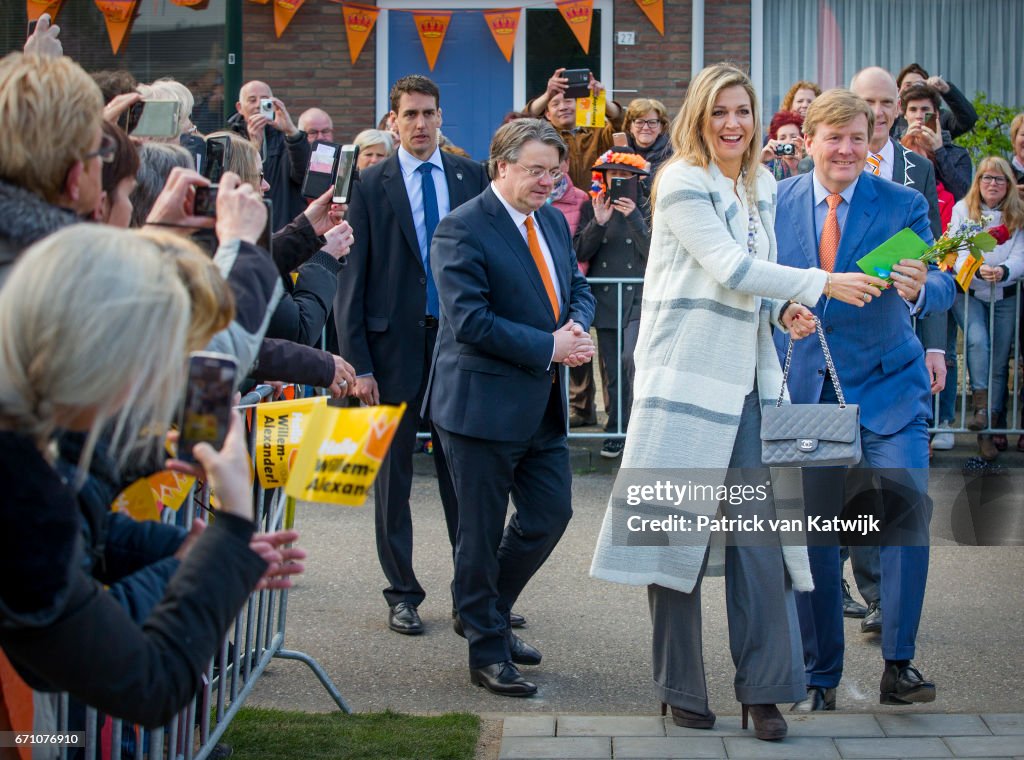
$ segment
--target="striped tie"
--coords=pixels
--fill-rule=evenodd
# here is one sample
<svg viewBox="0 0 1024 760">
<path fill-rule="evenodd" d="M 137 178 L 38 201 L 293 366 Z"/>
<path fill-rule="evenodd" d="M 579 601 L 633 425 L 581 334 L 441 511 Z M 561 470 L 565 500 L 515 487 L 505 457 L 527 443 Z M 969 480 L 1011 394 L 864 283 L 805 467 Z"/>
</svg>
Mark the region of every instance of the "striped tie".
<svg viewBox="0 0 1024 760">
<path fill-rule="evenodd" d="M 867 164 L 864 169 L 870 172 L 876 176 L 880 176 L 880 167 L 882 159 L 882 155 L 879 153 L 869 153 L 866 160 Z"/>
</svg>

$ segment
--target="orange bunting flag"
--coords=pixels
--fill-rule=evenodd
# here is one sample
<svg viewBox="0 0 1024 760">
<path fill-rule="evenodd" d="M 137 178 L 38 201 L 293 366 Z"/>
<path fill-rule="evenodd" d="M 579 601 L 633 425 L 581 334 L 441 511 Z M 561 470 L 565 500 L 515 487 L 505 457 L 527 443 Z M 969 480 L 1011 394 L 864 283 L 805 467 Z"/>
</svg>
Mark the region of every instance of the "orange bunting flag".
<svg viewBox="0 0 1024 760">
<path fill-rule="evenodd" d="M 126 38 L 135 13 L 137 0 L 95 0 L 96 5 L 104 15 L 109 38 L 115 56 Z"/>
<path fill-rule="evenodd" d="M 663 0 L 634 0 L 652 24 L 663 37 L 664 35 L 664 19 Z"/>
<path fill-rule="evenodd" d="M 502 9 L 484 12 L 483 15 L 495 41 L 509 63 L 514 49 L 517 30 L 521 15 L 521 9 Z"/>
<path fill-rule="evenodd" d="M 199 9 L 207 4 L 208 0 L 169 0 L 172 4 L 183 7 L 189 7 Z"/>
<path fill-rule="evenodd" d="M 348 3 L 342 5 L 343 16 L 347 40 L 350 53 L 351 63 L 355 64 L 374 26 L 379 14 L 379 9 L 375 7 Z"/>
<path fill-rule="evenodd" d="M 434 67 L 451 19 L 451 11 L 425 11 L 412 13 L 430 70 L 433 71 Z"/>
<path fill-rule="evenodd" d="M 296 13 L 303 4 L 305 0 L 275 0 L 274 5 L 274 14 L 275 30 L 277 38 L 280 38 Z"/>
<path fill-rule="evenodd" d="M 589 54 L 589 42 L 591 31 L 593 8 L 593 0 L 555 0 L 557 8 L 577 39 L 585 54 Z"/>
<path fill-rule="evenodd" d="M 55 21 L 60 10 L 63 0 L 26 0 L 26 7 L 27 17 L 29 21 L 37 21 L 42 14 L 46 13 L 50 14 L 51 22 Z"/>
</svg>

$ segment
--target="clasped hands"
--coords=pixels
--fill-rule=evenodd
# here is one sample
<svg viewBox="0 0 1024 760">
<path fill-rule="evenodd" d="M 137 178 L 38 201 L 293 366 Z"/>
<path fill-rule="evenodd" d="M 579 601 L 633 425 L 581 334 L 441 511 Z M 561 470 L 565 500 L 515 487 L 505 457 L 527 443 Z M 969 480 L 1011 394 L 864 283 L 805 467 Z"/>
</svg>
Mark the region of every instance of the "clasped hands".
<svg viewBox="0 0 1024 760">
<path fill-rule="evenodd" d="M 571 367 L 579 366 L 590 361 L 595 353 L 594 343 L 587 331 L 570 319 L 565 325 L 553 332 L 555 343 L 555 348 L 552 361 Z"/>
</svg>

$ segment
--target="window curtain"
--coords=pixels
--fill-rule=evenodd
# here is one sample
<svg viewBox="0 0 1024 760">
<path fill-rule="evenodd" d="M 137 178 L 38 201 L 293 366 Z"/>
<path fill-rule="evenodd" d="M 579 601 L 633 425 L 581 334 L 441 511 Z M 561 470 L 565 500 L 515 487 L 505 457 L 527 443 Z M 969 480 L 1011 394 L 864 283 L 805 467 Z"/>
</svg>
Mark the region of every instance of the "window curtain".
<svg viewBox="0 0 1024 760">
<path fill-rule="evenodd" d="M 790 86 L 799 79 L 817 82 L 823 89 L 848 85 L 855 72 L 869 65 L 880 65 L 896 75 L 907 63 L 917 62 L 932 75 L 941 75 L 972 99 L 978 91 L 986 92 L 988 101 L 1014 107 L 1024 107 L 1024 3 L 1020 0 L 764 0 L 764 55 L 763 110 L 766 121 L 777 110 Z"/>
</svg>

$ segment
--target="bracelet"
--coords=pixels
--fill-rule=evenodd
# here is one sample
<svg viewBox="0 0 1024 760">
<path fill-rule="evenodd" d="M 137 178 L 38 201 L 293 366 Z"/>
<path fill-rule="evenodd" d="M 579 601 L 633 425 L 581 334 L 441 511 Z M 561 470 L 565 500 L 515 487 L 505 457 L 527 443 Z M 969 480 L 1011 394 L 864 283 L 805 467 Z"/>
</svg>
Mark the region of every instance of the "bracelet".
<svg viewBox="0 0 1024 760">
<path fill-rule="evenodd" d="M 779 325 L 785 327 L 783 323 L 784 316 L 788 309 L 796 303 L 790 299 L 781 309 L 778 317 L 778 321 Z"/>
<path fill-rule="evenodd" d="M 824 293 L 829 300 L 832 296 L 832 278 L 831 273 L 827 273 L 827 280 L 825 289 Z"/>
</svg>

